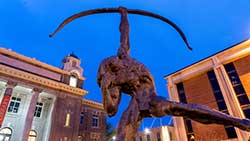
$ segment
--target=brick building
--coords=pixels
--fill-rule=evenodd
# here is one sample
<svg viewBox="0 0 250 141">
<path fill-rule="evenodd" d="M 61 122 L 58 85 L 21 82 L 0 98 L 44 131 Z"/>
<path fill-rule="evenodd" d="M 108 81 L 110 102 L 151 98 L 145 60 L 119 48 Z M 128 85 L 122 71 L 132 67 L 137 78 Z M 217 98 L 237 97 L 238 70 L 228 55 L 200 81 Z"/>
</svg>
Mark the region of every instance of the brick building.
<svg viewBox="0 0 250 141">
<path fill-rule="evenodd" d="M 171 74 L 165 77 L 167 81 L 167 85 L 170 99 L 174 101 L 179 101 L 185 103 L 195 103 L 205 105 L 209 107 L 240 118 L 250 118 L 250 104 L 249 100 L 250 96 L 250 40 L 246 40 L 242 42 L 191 65 Z M 212 140 L 216 141 L 221 140 L 236 140 L 243 141 L 248 140 L 250 134 L 237 128 L 230 126 L 217 125 L 217 124 L 206 125 L 187 119 L 180 117 L 175 117 L 173 118 L 175 129 L 175 135 L 178 141 L 193 140 L 211 141 Z"/>
<path fill-rule="evenodd" d="M 89 100 L 81 98 L 88 93 L 81 88 L 85 79 L 82 75 L 84 70 L 80 67 L 81 60 L 73 54 L 66 56 L 63 60 L 63 65 L 61 69 L 27 57 L 6 49 L 0 47 L 0 141 L 21 141 L 25 140 L 32 141 L 91 141 L 100 141 L 104 140 L 106 117 L 102 104 Z"/>
</svg>

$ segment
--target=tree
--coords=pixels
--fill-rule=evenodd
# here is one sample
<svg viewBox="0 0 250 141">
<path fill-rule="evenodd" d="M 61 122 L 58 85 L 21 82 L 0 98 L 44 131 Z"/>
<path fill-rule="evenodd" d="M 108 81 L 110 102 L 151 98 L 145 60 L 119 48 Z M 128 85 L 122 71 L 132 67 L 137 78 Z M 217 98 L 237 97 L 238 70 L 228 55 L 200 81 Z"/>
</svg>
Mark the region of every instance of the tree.
<svg viewBox="0 0 250 141">
<path fill-rule="evenodd" d="M 106 123 L 106 128 L 105 133 L 106 141 L 112 141 L 112 140 L 116 133 L 116 129 L 113 127 L 111 123 Z"/>
</svg>

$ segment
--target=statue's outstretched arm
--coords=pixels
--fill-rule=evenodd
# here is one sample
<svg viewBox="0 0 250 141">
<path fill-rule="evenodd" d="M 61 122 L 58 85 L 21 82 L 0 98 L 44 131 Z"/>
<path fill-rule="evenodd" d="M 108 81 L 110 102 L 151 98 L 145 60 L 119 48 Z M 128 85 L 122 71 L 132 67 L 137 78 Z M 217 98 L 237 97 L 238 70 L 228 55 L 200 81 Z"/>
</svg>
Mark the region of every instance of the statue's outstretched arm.
<svg viewBox="0 0 250 141">
<path fill-rule="evenodd" d="M 74 20 L 79 18 L 82 17 L 94 14 L 112 13 L 121 13 L 121 9 L 125 9 L 125 8 L 120 7 L 118 8 L 103 8 L 95 9 L 84 11 L 81 12 L 73 15 L 64 20 L 57 28 L 53 33 L 48 36 L 52 37 L 58 32 L 65 26 Z M 142 16 L 147 16 L 158 19 L 168 24 L 176 30 L 179 34 L 189 49 L 192 50 L 192 49 L 189 44 L 186 37 L 183 32 L 175 23 L 168 19 L 164 17 L 157 14 L 156 14 L 142 10 L 134 9 L 127 9 L 127 13 L 133 14 L 144 15 Z"/>
<path fill-rule="evenodd" d="M 151 104 L 150 102 L 151 107 L 150 111 L 153 116 L 161 117 L 165 115 L 180 116 L 193 120 L 197 121 L 204 124 L 211 124 L 213 123 L 225 125 L 232 125 L 239 128 L 243 130 L 250 131 L 250 120 L 246 119 L 242 119 L 234 117 L 216 110 L 211 109 L 208 107 L 202 105 L 196 104 L 186 104 L 177 102 L 169 101 L 162 97 L 158 96 L 157 96 L 152 99 Z"/>
</svg>

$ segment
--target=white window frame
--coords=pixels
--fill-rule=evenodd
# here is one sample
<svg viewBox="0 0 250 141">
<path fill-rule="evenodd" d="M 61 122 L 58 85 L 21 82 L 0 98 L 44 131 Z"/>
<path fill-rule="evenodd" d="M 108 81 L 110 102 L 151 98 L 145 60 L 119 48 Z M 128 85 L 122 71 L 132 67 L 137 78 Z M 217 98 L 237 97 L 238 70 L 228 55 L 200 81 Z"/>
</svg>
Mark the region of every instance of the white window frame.
<svg viewBox="0 0 250 141">
<path fill-rule="evenodd" d="M 93 114 L 92 119 L 92 127 L 94 128 L 98 128 L 99 126 L 99 116 L 97 114 Z"/>
<path fill-rule="evenodd" d="M 18 114 L 21 104 L 22 99 L 21 98 L 21 97 L 16 96 L 12 96 L 9 103 L 7 111 L 8 111 L 8 113 Z"/>
<path fill-rule="evenodd" d="M 43 109 L 44 103 L 40 102 L 37 102 L 34 114 L 34 117 L 39 118 L 43 117 L 42 116 Z M 41 110 L 42 111 L 40 111 L 38 111 L 40 107 Z M 40 112 L 40 116 L 39 113 L 39 112 Z"/>
</svg>

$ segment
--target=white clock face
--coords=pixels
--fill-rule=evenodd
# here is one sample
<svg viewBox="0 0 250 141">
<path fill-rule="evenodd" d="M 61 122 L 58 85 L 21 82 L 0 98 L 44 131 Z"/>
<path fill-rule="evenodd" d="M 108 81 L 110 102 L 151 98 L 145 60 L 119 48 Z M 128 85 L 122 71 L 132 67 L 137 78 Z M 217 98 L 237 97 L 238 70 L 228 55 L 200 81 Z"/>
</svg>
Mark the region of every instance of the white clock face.
<svg viewBox="0 0 250 141">
<path fill-rule="evenodd" d="M 69 85 L 73 87 L 76 87 L 77 85 L 77 78 L 74 76 L 70 76 L 70 80 Z"/>
</svg>

